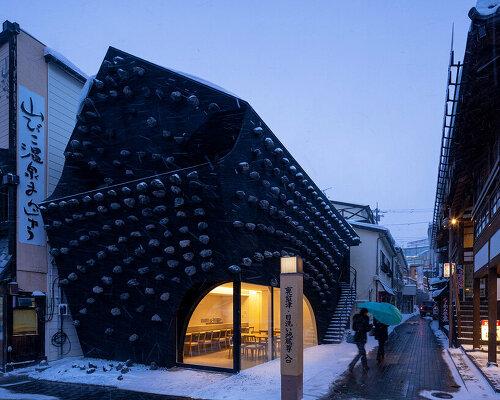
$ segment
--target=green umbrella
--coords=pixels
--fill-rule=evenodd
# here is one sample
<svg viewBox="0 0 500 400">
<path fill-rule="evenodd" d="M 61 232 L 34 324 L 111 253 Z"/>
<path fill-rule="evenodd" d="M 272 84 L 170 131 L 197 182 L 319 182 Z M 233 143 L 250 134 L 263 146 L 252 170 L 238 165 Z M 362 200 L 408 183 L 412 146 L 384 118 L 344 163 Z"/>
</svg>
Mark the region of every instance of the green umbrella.
<svg viewBox="0 0 500 400">
<path fill-rule="evenodd" d="M 368 310 L 373 316 L 375 318 L 380 322 L 387 325 L 398 325 L 402 320 L 402 316 L 400 311 L 396 307 L 389 303 L 383 302 L 366 302 L 359 305 L 358 304 L 358 308 L 364 308 Z"/>
</svg>

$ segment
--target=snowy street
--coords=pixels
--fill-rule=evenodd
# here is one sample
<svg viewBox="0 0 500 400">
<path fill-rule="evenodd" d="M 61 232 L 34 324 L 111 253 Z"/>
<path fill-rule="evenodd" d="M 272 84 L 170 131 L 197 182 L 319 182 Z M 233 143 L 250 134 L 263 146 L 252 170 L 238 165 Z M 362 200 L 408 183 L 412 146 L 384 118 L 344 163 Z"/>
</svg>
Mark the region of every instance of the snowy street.
<svg viewBox="0 0 500 400">
<path fill-rule="evenodd" d="M 442 348 L 429 326 L 431 321 L 415 316 L 395 329 L 386 346 L 386 357 L 383 363 L 378 367 L 376 360 L 376 349 L 368 354 L 369 372 L 363 374 L 359 363 L 352 373 L 345 373 L 342 379 L 337 381 L 327 399 L 350 399 L 354 398 L 375 399 L 428 398 L 421 395 L 428 393 L 443 392 L 452 394 L 458 391 L 459 387 L 442 357 Z"/>
</svg>

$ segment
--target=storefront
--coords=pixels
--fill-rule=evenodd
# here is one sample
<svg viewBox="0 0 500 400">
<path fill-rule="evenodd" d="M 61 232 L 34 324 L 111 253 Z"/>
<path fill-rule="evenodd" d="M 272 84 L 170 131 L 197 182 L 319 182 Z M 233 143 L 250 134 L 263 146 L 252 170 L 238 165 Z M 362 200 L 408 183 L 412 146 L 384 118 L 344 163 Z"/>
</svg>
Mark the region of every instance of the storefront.
<svg viewBox="0 0 500 400">
<path fill-rule="evenodd" d="M 234 290 L 232 282 L 217 286 L 213 289 L 199 302 L 191 315 L 186 330 L 181 332 L 183 351 L 178 361 L 184 364 L 214 367 L 236 370 L 235 365 L 241 362 L 241 369 L 246 369 L 261 363 L 280 357 L 281 338 L 280 327 L 280 292 L 278 288 L 242 283 L 240 291 Z M 303 335 L 304 349 L 318 344 L 316 322 L 313 310 L 308 300 L 304 296 L 303 305 Z M 234 311 L 237 306 L 241 309 L 239 327 L 235 325 Z M 234 340 L 234 335 L 240 335 L 240 340 Z"/>
</svg>

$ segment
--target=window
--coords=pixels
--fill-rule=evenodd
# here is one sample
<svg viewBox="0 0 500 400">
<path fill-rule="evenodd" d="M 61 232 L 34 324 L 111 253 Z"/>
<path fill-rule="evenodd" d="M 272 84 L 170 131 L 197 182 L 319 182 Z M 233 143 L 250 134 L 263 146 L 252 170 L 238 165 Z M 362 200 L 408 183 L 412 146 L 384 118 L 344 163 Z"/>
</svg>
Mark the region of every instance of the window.
<svg viewBox="0 0 500 400">
<path fill-rule="evenodd" d="M 194 311 L 189 322 L 184 341 L 184 362 L 190 364 L 203 365 L 233 369 L 233 359 L 231 355 L 233 330 L 233 283 L 229 283 L 218 286 L 208 293 L 200 302 Z"/>
<path fill-rule="evenodd" d="M 472 248 L 473 246 L 474 239 L 473 234 L 473 226 L 471 225 L 465 225 L 463 231 L 463 244 L 464 248 Z"/>
<path fill-rule="evenodd" d="M 38 328 L 37 315 L 35 310 L 31 309 L 13 309 L 13 335 L 34 335 L 38 334 Z"/>
</svg>

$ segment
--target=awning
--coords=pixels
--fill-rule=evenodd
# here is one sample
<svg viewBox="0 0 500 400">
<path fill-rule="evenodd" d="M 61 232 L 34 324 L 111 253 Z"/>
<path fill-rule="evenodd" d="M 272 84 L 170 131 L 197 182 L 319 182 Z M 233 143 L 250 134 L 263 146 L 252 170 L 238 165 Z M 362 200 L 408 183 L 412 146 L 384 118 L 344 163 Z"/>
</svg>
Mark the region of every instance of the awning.
<svg viewBox="0 0 500 400">
<path fill-rule="evenodd" d="M 381 281 L 379 279 L 378 281 L 382 286 L 385 291 L 386 292 L 391 295 L 394 296 L 395 296 L 395 294 L 393 290 L 388 286 Z"/>
</svg>

